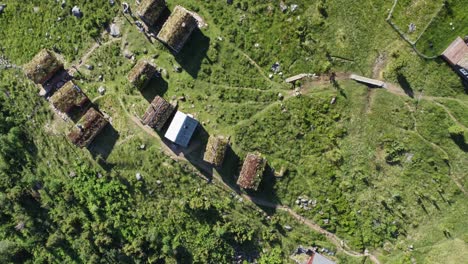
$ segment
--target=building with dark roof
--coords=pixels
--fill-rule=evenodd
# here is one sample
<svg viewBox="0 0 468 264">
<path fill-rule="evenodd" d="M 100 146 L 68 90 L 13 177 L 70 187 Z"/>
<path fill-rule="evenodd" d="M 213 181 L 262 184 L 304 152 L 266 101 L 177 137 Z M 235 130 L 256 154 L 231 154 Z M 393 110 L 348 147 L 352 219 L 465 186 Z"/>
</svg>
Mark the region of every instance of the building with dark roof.
<svg viewBox="0 0 468 264">
<path fill-rule="evenodd" d="M 259 186 L 263 176 L 264 171 L 266 167 L 266 159 L 259 154 L 248 153 L 246 157 L 243 164 L 237 183 L 240 187 L 244 189 L 248 189 L 257 190 Z"/>
<path fill-rule="evenodd" d="M 86 95 L 82 91 L 78 86 L 71 81 L 68 81 L 65 85 L 56 92 L 54 94 L 50 99 L 50 101 L 55 108 L 61 112 L 70 115 L 81 112 L 87 108 L 90 104 L 90 101 Z"/>
<path fill-rule="evenodd" d="M 28 63 L 23 66 L 24 70 L 27 77 L 37 84 L 43 84 L 51 78 L 53 77 L 53 75 L 63 68 L 63 63 L 59 61 L 54 53 L 46 49 L 43 49 Z"/>
<path fill-rule="evenodd" d="M 68 135 L 68 137 L 72 143 L 81 148 L 89 146 L 95 138 L 104 128 L 108 123 L 108 122 L 98 111 L 93 108 L 90 108 L 77 123 L 76 125 Z"/>
<path fill-rule="evenodd" d="M 197 21 L 192 15 L 191 13 L 184 8 L 180 6 L 176 6 L 174 10 L 168 19 L 164 24 L 157 36 L 158 39 L 169 47 L 175 52 L 177 53 L 181 50 L 193 31 L 198 26 Z"/>
<path fill-rule="evenodd" d="M 226 138 L 219 136 L 210 136 L 208 140 L 203 160 L 214 165 L 214 166 L 221 167 L 222 164 L 229 144 L 229 140 Z"/>
<path fill-rule="evenodd" d="M 149 26 L 153 26 L 157 21 L 160 17 L 166 8 L 166 4 L 165 0 L 142 0 L 140 4 L 137 9 L 137 14 L 143 22 Z"/>
<path fill-rule="evenodd" d="M 175 109 L 173 105 L 169 103 L 160 96 L 156 96 L 153 100 L 148 108 L 142 118 L 142 123 L 159 131 L 161 131 L 164 126 L 169 120 L 173 113 Z"/>
<path fill-rule="evenodd" d="M 149 62 L 145 60 L 141 60 L 136 63 L 136 64 L 128 74 L 127 78 L 131 84 L 141 90 L 142 89 L 147 85 L 152 78 L 154 78 L 157 71 L 155 66 Z"/>
</svg>

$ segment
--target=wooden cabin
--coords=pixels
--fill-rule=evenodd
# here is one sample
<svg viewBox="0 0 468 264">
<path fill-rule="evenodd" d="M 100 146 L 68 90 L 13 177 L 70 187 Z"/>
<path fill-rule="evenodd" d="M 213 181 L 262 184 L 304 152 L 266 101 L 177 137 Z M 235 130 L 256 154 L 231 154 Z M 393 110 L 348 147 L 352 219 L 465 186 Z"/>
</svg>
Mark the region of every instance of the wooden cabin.
<svg viewBox="0 0 468 264">
<path fill-rule="evenodd" d="M 448 47 L 441 55 L 460 76 L 468 83 L 468 45 L 461 37 L 457 37 Z"/>
<path fill-rule="evenodd" d="M 54 94 L 50 99 L 50 101 L 55 108 L 61 112 L 66 114 L 70 116 L 76 113 L 84 111 L 90 104 L 90 100 L 82 91 L 78 86 L 71 81 L 68 81 L 65 85 L 56 92 Z"/>
<path fill-rule="evenodd" d="M 240 187 L 244 189 L 248 189 L 257 190 L 259 186 L 263 176 L 264 171 L 266 167 L 266 159 L 259 154 L 248 153 L 246 157 L 243 164 L 237 183 Z"/>
<path fill-rule="evenodd" d="M 104 129 L 108 122 L 98 111 L 93 108 L 90 108 L 79 121 L 78 121 L 76 125 L 68 135 L 68 137 L 72 143 L 81 148 L 88 147 L 99 133 Z"/>
<path fill-rule="evenodd" d="M 142 21 L 147 25 L 149 26 L 153 26 L 161 16 L 165 9 L 167 8 L 165 0 L 142 0 L 140 4 L 137 9 L 137 14 Z"/>
<path fill-rule="evenodd" d="M 168 122 L 174 111 L 175 107 L 160 96 L 156 96 L 153 100 L 148 108 L 142 118 L 142 123 L 159 131 L 161 131 L 166 123 Z"/>
<path fill-rule="evenodd" d="M 193 31 L 198 26 L 197 21 L 192 15 L 191 13 L 184 8 L 180 6 L 176 6 L 174 10 L 168 19 L 164 24 L 162 28 L 157 36 L 158 39 L 165 44 L 175 52 L 177 53 L 181 50 Z"/>
<path fill-rule="evenodd" d="M 210 136 L 205 151 L 203 160 L 207 162 L 212 164 L 217 167 L 221 167 L 228 147 L 229 141 L 228 139 L 221 136 Z"/>
<path fill-rule="evenodd" d="M 141 60 L 136 63 L 136 64 L 128 74 L 127 78 L 131 84 L 138 88 L 140 90 L 141 90 L 148 84 L 151 79 L 155 77 L 157 70 L 155 66 L 149 62 L 145 60 Z"/>
<path fill-rule="evenodd" d="M 57 72 L 63 69 L 63 63 L 57 59 L 56 55 L 52 52 L 46 49 L 43 49 L 28 63 L 24 65 L 24 71 L 27 77 L 37 84 L 43 84 L 53 77 Z"/>
</svg>

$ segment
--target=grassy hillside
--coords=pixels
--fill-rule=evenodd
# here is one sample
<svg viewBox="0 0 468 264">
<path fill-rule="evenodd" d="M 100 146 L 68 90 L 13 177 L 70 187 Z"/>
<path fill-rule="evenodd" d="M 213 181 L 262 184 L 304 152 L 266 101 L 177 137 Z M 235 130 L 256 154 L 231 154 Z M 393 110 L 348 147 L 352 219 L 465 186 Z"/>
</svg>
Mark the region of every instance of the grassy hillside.
<svg viewBox="0 0 468 264">
<path fill-rule="evenodd" d="M 466 258 L 467 229 L 463 223 L 466 213 L 468 118 L 466 112 L 468 98 L 460 79 L 442 60 L 422 60 L 385 21 L 392 1 L 281 1 L 262 1 L 240 0 L 230 5 L 223 1 L 168 1 L 169 9 L 179 4 L 199 13 L 209 26 L 194 32 L 182 52 L 174 55 L 162 44 L 138 31 L 133 18 L 120 12 L 119 0 L 113 7 L 106 1 L 68 1 L 64 9 L 55 1 L 7 1 L 7 6 L 0 16 L 0 67 L 8 60 L 13 68 L 0 68 L 0 207 L 0 262 L 47 263 L 51 262 L 90 263 L 110 262 L 137 263 L 231 263 L 235 258 L 262 263 L 290 263 L 289 256 L 298 245 L 331 249 L 333 253 L 327 256 L 341 263 L 371 263 L 370 258 L 353 256 L 335 242 L 294 218 L 293 214 L 270 205 L 284 205 L 335 235 L 354 251 L 363 253 L 366 248 L 384 263 L 405 263 L 414 258 L 418 263 L 439 263 L 442 258 L 453 264 Z M 68 67 L 77 66 L 75 81 L 101 111 L 111 118 L 111 123 L 88 149 L 77 149 L 65 137 L 74 124 L 55 115 L 46 100 L 37 96 L 38 88 L 26 79 L 20 68 L 42 48 L 55 49 Z M 194 115 L 202 124 L 189 149 L 181 155 L 160 139 L 162 135 L 140 125 L 138 120 L 156 94 L 168 100 L 178 100 L 179 110 Z M 229 188 L 235 181 L 245 154 L 258 150 L 267 158 L 269 167 L 258 192 L 237 193 Z M 336 84 L 320 81 L 302 82 L 300 97 L 283 79 L 298 73 L 328 74 L 333 72 L 343 77 L 352 72 L 384 80 L 391 84 L 390 89 L 371 89 L 340 77 Z M 199 160 L 207 134 L 230 136 L 232 146 L 223 168 L 214 171 Z M 149 60 L 161 68 L 161 75 L 140 92 L 129 84 L 125 76 L 140 58 Z M 407 24 L 405 13 L 415 13 L 410 1 L 401 1 L 396 10 L 398 23 Z M 114 38 L 105 33 L 105 26 L 113 21 L 120 27 L 121 37 Z M 69 11 L 76 4 L 84 13 L 83 19 L 74 18 Z M 242 193 L 261 200 L 263 205 L 255 206 Z M 435 21 L 421 39 L 437 31 Z M 312 201 L 305 207 L 296 203 L 299 197 Z M 269 68 L 278 61 L 281 69 L 276 74 Z M 104 96 L 97 93 L 100 86 L 107 88 Z M 453 126 L 462 131 L 463 136 L 454 135 Z M 446 254 L 455 247 L 458 254 Z M 141 182 L 136 179 L 136 173 L 143 175 Z M 273 175 L 282 170 L 283 176 Z"/>
</svg>

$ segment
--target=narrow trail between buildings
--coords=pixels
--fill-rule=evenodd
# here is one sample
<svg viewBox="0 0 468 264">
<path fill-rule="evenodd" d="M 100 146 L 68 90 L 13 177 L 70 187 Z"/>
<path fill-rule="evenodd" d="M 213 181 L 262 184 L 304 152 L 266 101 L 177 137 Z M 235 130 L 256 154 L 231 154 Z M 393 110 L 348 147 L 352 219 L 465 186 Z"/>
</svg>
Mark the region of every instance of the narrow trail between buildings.
<svg viewBox="0 0 468 264">
<path fill-rule="evenodd" d="M 175 161 L 182 161 L 192 166 L 194 171 L 203 179 L 208 180 L 207 176 L 198 170 L 202 170 L 209 175 L 212 175 L 213 179 L 216 180 L 217 185 L 227 192 L 234 192 L 238 195 L 254 204 L 286 212 L 292 217 L 309 228 L 324 235 L 327 239 L 335 245 L 337 249 L 347 255 L 354 257 L 368 257 L 373 263 L 380 264 L 376 256 L 369 253 L 361 253 L 351 250 L 344 241 L 334 234 L 322 228 L 317 224 L 310 220 L 300 215 L 290 208 L 286 206 L 271 202 L 266 200 L 242 193 L 237 187 L 225 182 L 219 174 L 210 167 L 198 160 L 192 159 L 190 162 L 185 156 L 191 153 L 177 154 L 168 146 L 165 143 L 155 131 L 149 127 L 142 124 L 138 118 L 130 113 L 126 108 L 121 98 L 119 98 L 120 105 L 130 120 L 147 134 L 157 140 L 165 154 Z"/>
</svg>

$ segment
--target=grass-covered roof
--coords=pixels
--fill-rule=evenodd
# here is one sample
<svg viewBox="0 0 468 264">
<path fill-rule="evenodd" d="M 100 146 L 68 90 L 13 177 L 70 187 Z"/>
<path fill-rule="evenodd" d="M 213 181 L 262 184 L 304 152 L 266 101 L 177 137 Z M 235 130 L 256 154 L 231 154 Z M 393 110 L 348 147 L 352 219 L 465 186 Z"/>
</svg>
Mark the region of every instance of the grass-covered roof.
<svg viewBox="0 0 468 264">
<path fill-rule="evenodd" d="M 93 140 L 102 130 L 106 126 L 108 122 L 98 111 L 91 107 L 82 118 L 78 122 L 76 126 L 71 131 L 68 136 L 72 143 L 80 147 L 87 147 Z"/>
<path fill-rule="evenodd" d="M 61 88 L 50 98 L 50 102 L 60 111 L 64 113 L 68 113 L 75 108 L 81 109 L 81 108 L 86 106 L 89 102 L 88 97 L 84 94 L 80 88 L 71 81 L 69 81 Z"/>
<path fill-rule="evenodd" d="M 219 136 L 210 136 L 208 140 L 208 141 L 204 155 L 204 161 L 208 162 L 214 165 L 219 167 L 222 165 L 229 142 L 230 141 L 226 138 Z"/>
<path fill-rule="evenodd" d="M 180 51 L 185 43 L 188 39 L 193 31 L 197 26 L 197 22 L 195 18 L 184 8 L 180 6 L 176 6 L 174 10 L 168 19 L 163 26 L 158 35 L 158 39 L 166 44 L 176 52 Z"/>
<path fill-rule="evenodd" d="M 48 80 L 58 71 L 63 68 L 63 64 L 57 58 L 54 53 L 46 49 L 43 49 L 28 63 L 23 66 L 24 70 L 27 77 L 31 79 L 34 83 L 39 84 L 43 84 Z"/>
<path fill-rule="evenodd" d="M 161 131 L 163 127 L 167 122 L 173 113 L 175 109 L 175 107 L 160 96 L 156 96 L 146 111 L 142 119 L 142 123 L 156 129 L 156 130 Z"/>
<path fill-rule="evenodd" d="M 155 76 L 156 72 L 157 71 L 155 66 L 149 62 L 145 60 L 141 60 L 137 62 L 137 63 L 128 74 L 128 76 L 127 77 L 131 84 L 135 86 L 139 89 L 141 89 Z"/>
<path fill-rule="evenodd" d="M 241 188 L 246 189 L 250 189 L 257 190 L 262 178 L 266 165 L 266 160 L 259 154 L 248 153 L 246 157 L 239 177 L 237 183 Z"/>
<path fill-rule="evenodd" d="M 166 7 L 166 3 L 165 0 L 142 0 L 140 4 L 137 9 L 137 13 L 138 15 L 146 24 L 150 26 L 154 25 Z"/>
</svg>

